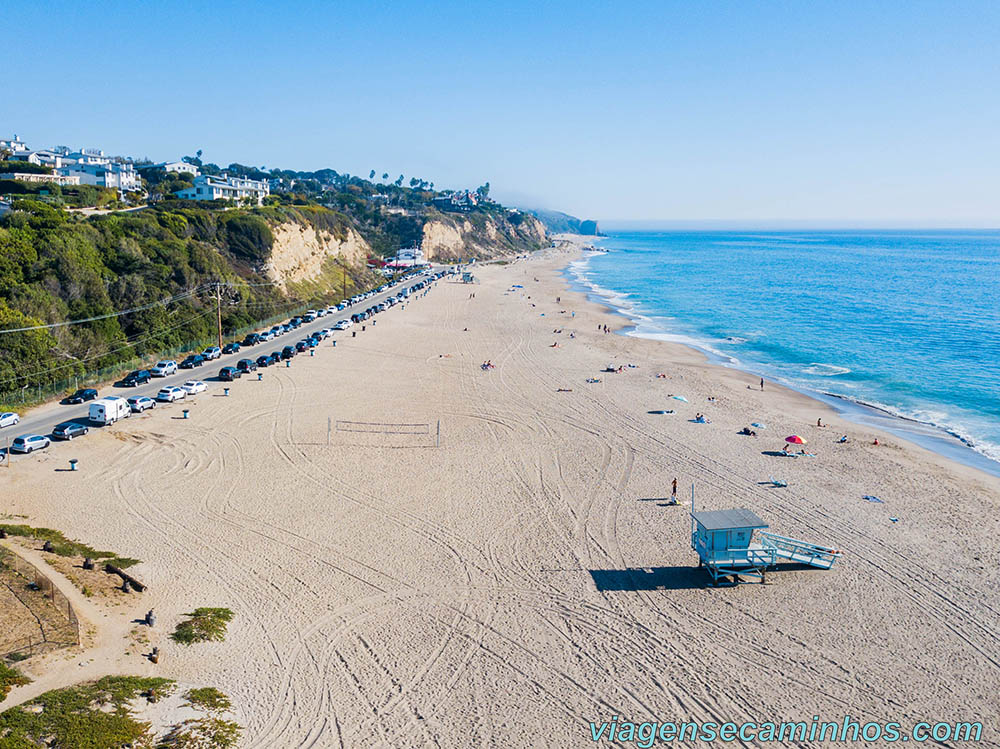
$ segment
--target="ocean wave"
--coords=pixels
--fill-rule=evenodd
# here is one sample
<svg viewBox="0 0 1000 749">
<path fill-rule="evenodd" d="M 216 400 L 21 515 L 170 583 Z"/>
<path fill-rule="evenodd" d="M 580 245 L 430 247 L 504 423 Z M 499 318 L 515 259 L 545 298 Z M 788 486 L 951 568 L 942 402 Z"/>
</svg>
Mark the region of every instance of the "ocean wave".
<svg viewBox="0 0 1000 749">
<path fill-rule="evenodd" d="M 936 409 L 906 408 L 889 405 L 878 401 L 862 399 L 839 393 L 826 392 L 824 394 L 850 403 L 880 412 L 888 417 L 946 433 L 974 451 L 994 461 L 1000 462 L 1000 444 L 974 436 L 978 429 L 963 422 L 961 418 L 945 411 Z"/>
<path fill-rule="evenodd" d="M 813 363 L 809 366 L 803 369 L 804 372 L 812 375 L 828 377 L 829 376 L 836 376 L 850 373 L 852 370 L 848 368 L 830 364 L 817 363 Z"/>
<path fill-rule="evenodd" d="M 739 344 L 746 343 L 748 339 L 738 336 L 727 336 L 725 339 L 726 342 L 731 343 Z"/>
</svg>

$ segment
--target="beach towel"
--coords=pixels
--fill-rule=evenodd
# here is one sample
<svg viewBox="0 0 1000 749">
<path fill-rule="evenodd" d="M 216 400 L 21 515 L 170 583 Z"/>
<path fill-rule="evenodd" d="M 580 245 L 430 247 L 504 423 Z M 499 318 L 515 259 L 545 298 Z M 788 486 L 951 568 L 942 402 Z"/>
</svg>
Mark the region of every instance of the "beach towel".
<svg viewBox="0 0 1000 749">
<path fill-rule="evenodd" d="M 769 477 L 770 482 L 777 487 L 787 487 L 787 482 L 783 480 L 777 479 L 773 477 Z"/>
<path fill-rule="evenodd" d="M 752 426 L 759 429 L 765 429 L 767 428 L 765 424 L 754 422 L 752 422 L 751 425 Z"/>
<path fill-rule="evenodd" d="M 684 396 L 680 395 L 675 395 L 674 394 L 673 399 L 681 401 L 685 403 L 689 401 Z"/>
<path fill-rule="evenodd" d="M 863 499 L 869 502 L 876 503 L 884 503 L 884 501 L 878 497 L 873 495 L 863 495 Z"/>
</svg>

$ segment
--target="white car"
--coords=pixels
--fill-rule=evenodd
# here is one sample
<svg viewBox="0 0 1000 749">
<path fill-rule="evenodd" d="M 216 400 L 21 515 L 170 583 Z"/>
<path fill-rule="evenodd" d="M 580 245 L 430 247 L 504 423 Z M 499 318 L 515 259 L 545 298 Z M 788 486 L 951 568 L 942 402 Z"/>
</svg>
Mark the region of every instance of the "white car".
<svg viewBox="0 0 1000 749">
<path fill-rule="evenodd" d="M 337 322 L 334 326 L 334 330 L 345 330 L 350 327 L 354 324 L 349 320 L 341 320 Z"/>
<path fill-rule="evenodd" d="M 29 454 L 35 450 L 47 448 L 51 443 L 48 437 L 32 434 L 30 435 L 23 435 L 14 439 L 10 446 L 9 451 Z"/>
<path fill-rule="evenodd" d="M 202 352 L 202 356 L 204 357 L 206 361 L 211 361 L 220 358 L 222 354 L 220 347 L 216 346 L 211 347 L 207 348 Z"/>
<path fill-rule="evenodd" d="M 186 390 L 185 390 L 180 387 L 172 386 L 163 388 L 157 393 L 156 398 L 157 401 L 166 402 L 173 402 L 177 400 L 181 400 L 185 398 L 187 394 Z"/>
<path fill-rule="evenodd" d="M 5 412 L 0 414 L 0 428 L 10 426 L 16 425 L 19 423 L 20 419 L 19 415 L 14 412 Z"/>
<path fill-rule="evenodd" d="M 155 366 L 150 369 L 150 374 L 154 377 L 164 377 L 176 373 L 178 368 L 176 361 L 171 360 L 159 361 Z"/>
<path fill-rule="evenodd" d="M 207 385 L 204 381 L 189 380 L 182 383 L 181 387 L 188 395 L 194 395 L 203 392 L 207 390 Z"/>
</svg>

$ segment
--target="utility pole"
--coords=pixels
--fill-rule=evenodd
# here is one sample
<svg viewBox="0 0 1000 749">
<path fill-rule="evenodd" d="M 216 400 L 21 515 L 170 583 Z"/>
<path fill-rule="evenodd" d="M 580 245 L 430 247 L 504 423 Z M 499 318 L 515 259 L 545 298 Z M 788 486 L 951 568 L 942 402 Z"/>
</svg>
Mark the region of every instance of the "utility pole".
<svg viewBox="0 0 1000 749">
<path fill-rule="evenodd" d="M 342 300 L 347 300 L 346 293 L 346 267 L 342 266 Z"/>
<path fill-rule="evenodd" d="M 221 309 L 221 290 L 220 285 L 217 281 L 215 285 L 217 306 L 217 323 L 218 345 L 221 350 L 223 344 Z"/>
</svg>

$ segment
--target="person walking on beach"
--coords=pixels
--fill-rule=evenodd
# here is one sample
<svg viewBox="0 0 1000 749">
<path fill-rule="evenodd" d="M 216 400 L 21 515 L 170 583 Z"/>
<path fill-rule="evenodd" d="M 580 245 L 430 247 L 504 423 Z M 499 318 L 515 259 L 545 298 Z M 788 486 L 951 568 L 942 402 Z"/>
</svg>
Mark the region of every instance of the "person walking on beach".
<svg viewBox="0 0 1000 749">
<path fill-rule="evenodd" d="M 763 391 L 764 389 L 764 380 L 762 377 L 760 380 L 760 390 Z"/>
<path fill-rule="evenodd" d="M 675 477 L 672 482 L 672 486 L 671 497 L 669 504 L 672 505 L 678 505 L 677 496 L 677 478 Z"/>
</svg>

